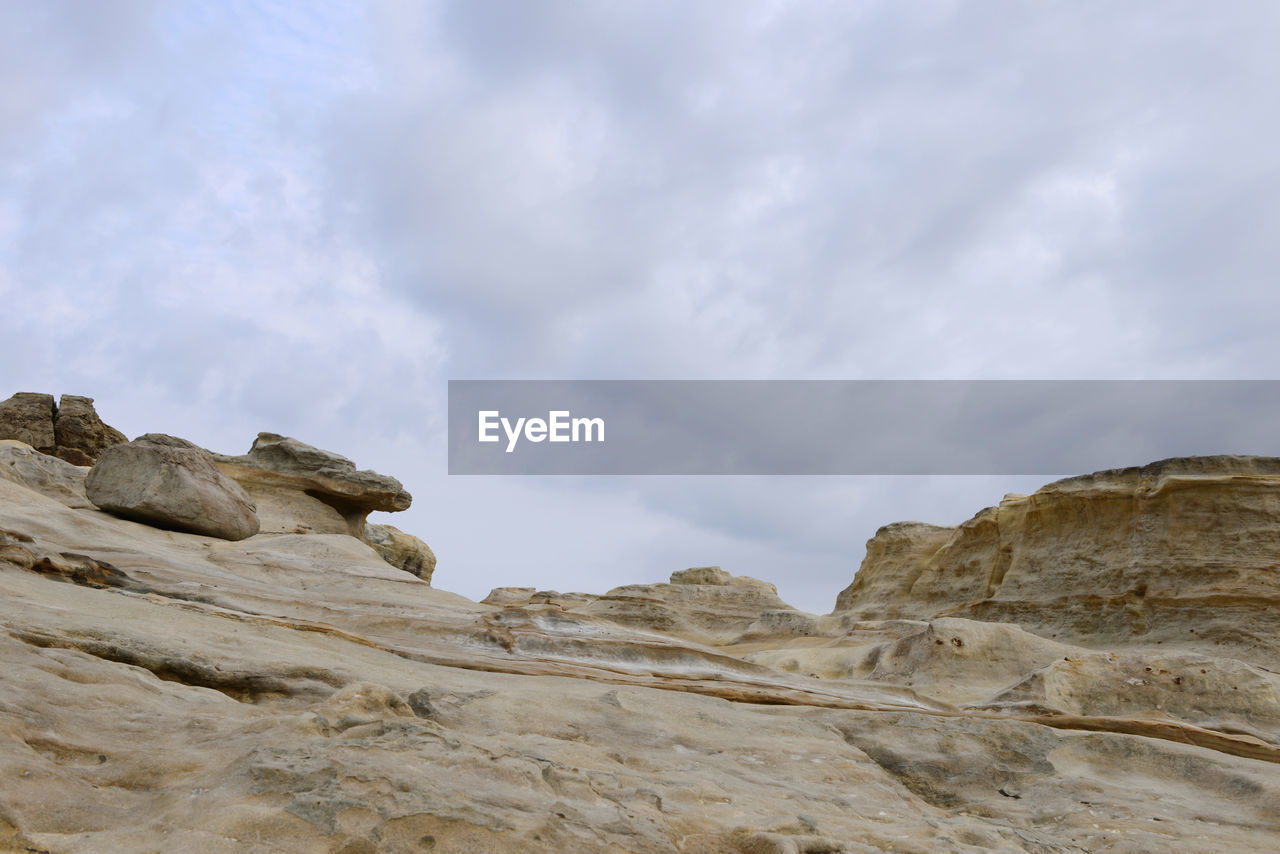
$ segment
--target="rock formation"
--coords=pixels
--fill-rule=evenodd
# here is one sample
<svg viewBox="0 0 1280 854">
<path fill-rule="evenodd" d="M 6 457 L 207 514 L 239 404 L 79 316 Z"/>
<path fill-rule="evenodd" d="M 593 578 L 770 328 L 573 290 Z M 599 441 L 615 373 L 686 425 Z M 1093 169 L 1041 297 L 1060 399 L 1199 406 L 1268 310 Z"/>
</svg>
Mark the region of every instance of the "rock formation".
<svg viewBox="0 0 1280 854">
<path fill-rule="evenodd" d="M 29 445 L 42 453 L 53 454 L 56 446 L 54 427 L 55 404 L 52 395 L 19 392 L 0 403 L 0 438 L 16 440 Z"/>
<path fill-rule="evenodd" d="M 54 454 L 75 465 L 92 465 L 99 455 L 108 448 L 129 441 L 121 432 L 103 423 L 94 408 L 92 398 L 72 395 L 62 395 L 55 414 L 54 425 L 56 449 Z"/>
<path fill-rule="evenodd" d="M 1257 605 L 1280 586 L 1264 568 L 1274 484 L 1266 461 L 1182 461 L 1192 486 L 1137 470 L 1063 481 L 955 529 L 897 525 L 879 533 L 840 612 L 817 617 L 786 607 L 769 584 L 707 567 L 674 573 L 669 584 L 630 585 L 599 596 L 502 587 L 481 604 L 433 588 L 352 535 L 350 503 L 340 532 L 266 531 L 235 541 L 129 522 L 86 504 L 81 469 L 14 441 L 0 443 L 0 850 L 63 852 L 566 852 L 895 852 L 1262 851 L 1280 848 L 1280 684 L 1265 651 L 1278 636 Z M 1082 605 L 1142 578 L 1165 616 L 1120 630 L 1103 607 L 1091 632 Z M 393 529 L 364 526 L 363 533 L 393 555 L 428 555 Z M 315 486 L 327 477 L 294 470 L 274 486 L 335 497 Z M 992 602 L 1034 618 L 1017 627 Z M 1210 612 L 1220 631 L 1192 639 Z M 1222 634 L 1233 617 L 1254 640 Z M 347 498 L 355 467 L 338 466 Z M 223 459 L 219 468 L 275 469 Z M 1180 616 L 1185 639 L 1174 644 L 1171 626 Z M 265 476 L 240 474 L 265 489 Z"/>
<path fill-rule="evenodd" d="M 127 438 L 117 430 L 103 423 L 94 408 L 92 398 L 64 394 L 56 407 L 50 394 L 18 393 L 0 403 L 0 438 L 20 441 L 43 453 L 55 455 L 75 465 L 90 466 L 101 452 L 112 445 L 126 442 Z"/>
<path fill-rule="evenodd" d="M 364 529 L 364 539 L 390 565 L 407 572 L 429 583 L 432 577 L 437 561 L 435 554 L 424 541 L 393 526 L 368 523 Z"/>
<path fill-rule="evenodd" d="M 352 461 L 337 454 L 319 449 L 292 438 L 264 432 L 259 434 L 246 456 L 214 455 L 218 467 L 245 488 L 256 503 L 266 532 L 323 533 L 345 533 L 362 537 L 367 516 L 373 511 L 395 512 L 407 509 L 413 500 L 398 480 L 367 470 L 358 470 Z"/>
<path fill-rule="evenodd" d="M 107 448 L 90 471 L 85 481 L 86 496 L 98 507 L 121 517 L 165 528 L 232 540 L 241 540 L 258 532 L 259 526 L 254 504 L 239 485 L 217 470 L 208 452 L 185 440 L 161 434 L 147 434 L 130 443 Z"/>
<path fill-rule="evenodd" d="M 533 588 L 497 588 L 483 601 L 497 605 L 552 604 L 562 610 L 602 618 L 621 625 L 662 632 L 700 643 L 714 644 L 738 641 L 762 619 L 772 619 L 781 624 L 780 616 L 793 614 L 798 618 L 812 620 L 812 615 L 802 615 L 779 598 L 775 585 L 748 577 L 735 577 L 718 567 L 698 567 L 672 573 L 670 583 L 626 585 L 598 595 L 578 593 L 562 594 L 555 591 L 537 591 Z"/>
<path fill-rule="evenodd" d="M 837 599 L 837 613 L 862 619 L 923 618 L 950 616 L 1015 624 L 1042 636 L 1096 648 L 1138 643 L 1208 651 L 1266 665 L 1280 659 L 1280 459 L 1252 457 L 1207 457 L 1167 460 L 1144 466 L 1065 479 L 1046 486 L 1030 496 L 1011 495 L 954 529 L 908 523 L 883 527 L 868 545 L 867 556 L 854 581 Z"/>
</svg>

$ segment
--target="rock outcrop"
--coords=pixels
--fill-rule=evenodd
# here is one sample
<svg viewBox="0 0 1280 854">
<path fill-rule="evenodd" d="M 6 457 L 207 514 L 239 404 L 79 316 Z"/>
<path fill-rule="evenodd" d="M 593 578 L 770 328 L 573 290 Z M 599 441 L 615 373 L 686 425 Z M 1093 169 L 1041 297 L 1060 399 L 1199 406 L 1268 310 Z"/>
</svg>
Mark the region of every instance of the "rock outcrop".
<svg viewBox="0 0 1280 854">
<path fill-rule="evenodd" d="M 1161 645 L 1231 656 L 1264 665 L 1280 657 L 1280 459 L 1252 457 L 1207 457 L 1171 460 L 1057 481 L 1028 496 L 1012 496 L 951 529 L 907 523 L 883 528 L 868 545 L 867 556 L 852 585 L 837 599 L 837 613 L 856 619 L 930 618 L 948 616 L 1017 624 L 1039 635 L 1085 646 Z"/>
<path fill-rule="evenodd" d="M 56 446 L 54 427 L 55 404 L 52 395 L 19 392 L 0 403 L 0 439 L 10 439 L 22 442 L 45 454 L 53 454 Z"/>
<path fill-rule="evenodd" d="M 103 423 L 94 408 L 92 398 L 64 394 L 56 407 L 51 394 L 18 393 L 0 403 L 0 438 L 20 441 L 45 454 L 54 455 L 77 466 L 90 466 L 103 450 L 113 445 L 126 442 L 127 438 L 117 430 Z"/>
<path fill-rule="evenodd" d="M 352 461 L 335 453 L 319 449 L 289 437 L 261 432 L 246 455 L 239 456 L 213 455 L 219 469 L 239 483 L 257 503 L 264 531 L 298 533 L 347 533 L 362 538 L 367 517 L 371 511 L 397 512 L 407 509 L 413 500 L 397 479 L 371 471 L 358 470 Z"/>
<path fill-rule="evenodd" d="M 106 854 L 155 850 L 369 854 L 373 852 L 891 852 L 1265 851 L 1280 848 L 1280 685 L 1272 664 L 1233 655 L 1277 642 L 1273 624 L 1258 619 L 1250 601 L 1270 595 L 1262 570 L 1270 474 L 1190 493 L 1183 527 L 1131 538 L 1183 573 L 1202 555 L 1224 560 L 1234 553 L 1214 532 L 1231 532 L 1241 550 L 1221 584 L 1251 593 L 1213 600 L 1226 613 L 1240 603 L 1257 643 L 1161 642 L 1159 635 L 1115 632 L 1100 609 L 1098 631 L 1071 640 L 995 619 L 930 615 L 916 605 L 972 605 L 962 594 L 932 595 L 950 578 L 956 590 L 975 590 L 986 538 L 1011 549 L 1001 588 L 1031 571 L 1019 562 L 1056 544 L 1077 573 L 1097 572 L 1097 579 L 1042 578 L 1029 612 L 1058 627 L 1048 584 L 1062 584 L 1066 601 L 1140 570 L 1154 591 L 1160 567 L 1131 559 L 1119 571 L 1102 559 L 1122 541 L 1110 528 L 1121 504 L 1085 502 L 1086 489 L 1044 499 L 1046 515 L 1005 530 L 951 530 L 939 550 L 966 536 L 974 543 L 944 578 L 926 542 L 942 533 L 900 527 L 873 549 L 876 567 L 840 613 L 818 617 L 791 610 L 768 584 L 705 567 L 673 574 L 671 584 L 631 585 L 601 596 L 503 587 L 479 604 L 440 590 L 389 563 L 352 533 L 265 533 L 235 541 L 135 524 L 77 503 L 74 484 L 85 472 L 14 441 L 0 448 L 0 850 Z M 1167 587 L 1198 597 L 1193 579 Z M 1229 477 L 1203 463 L 1205 483 Z M 930 553 L 919 573 L 912 554 Z"/>
<path fill-rule="evenodd" d="M 537 591 L 533 588 L 497 588 L 484 601 L 491 604 L 551 604 L 562 610 L 603 619 L 625 626 L 660 632 L 703 644 L 727 644 L 740 639 L 763 618 L 776 620 L 780 628 L 787 614 L 801 615 L 779 598 L 775 585 L 748 577 L 735 577 L 718 567 L 697 567 L 672 573 L 669 583 L 627 585 L 613 589 L 602 595 Z"/>
<path fill-rule="evenodd" d="M 127 437 L 119 431 L 102 422 L 94 407 L 92 398 L 62 394 L 54 417 L 55 455 L 75 465 L 85 466 L 92 465 L 99 455 L 111 446 L 127 442 Z"/>
<path fill-rule="evenodd" d="M 254 504 L 240 486 L 217 470 L 208 452 L 185 440 L 161 434 L 147 434 L 127 444 L 106 448 L 85 479 L 85 494 L 97 507 L 124 518 L 164 528 L 233 540 L 241 540 L 258 532 L 259 526 Z"/>
</svg>

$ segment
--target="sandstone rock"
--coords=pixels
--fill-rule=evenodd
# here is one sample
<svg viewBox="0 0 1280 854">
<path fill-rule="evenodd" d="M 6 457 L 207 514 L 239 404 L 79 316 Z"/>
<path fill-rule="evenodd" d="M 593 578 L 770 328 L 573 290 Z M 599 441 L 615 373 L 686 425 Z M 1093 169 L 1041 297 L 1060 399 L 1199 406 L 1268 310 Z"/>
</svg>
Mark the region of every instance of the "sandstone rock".
<svg viewBox="0 0 1280 854">
<path fill-rule="evenodd" d="M 56 443 L 54 427 L 54 401 L 52 395 L 19 392 L 0 403 L 0 439 L 13 439 L 24 443 L 43 453 L 50 454 L 54 452 Z"/>
<path fill-rule="evenodd" d="M 1168 460 L 1142 467 L 1102 472 L 1051 483 L 1030 496 L 1011 496 L 955 529 L 886 528 L 868 545 L 868 555 L 853 584 L 837 599 L 841 612 L 860 618 L 960 616 L 978 620 L 1015 623 L 1036 634 L 1080 645 L 1162 644 L 1264 664 L 1280 656 L 1280 537 L 1280 459 L 1249 457 L 1206 457 Z"/>
<path fill-rule="evenodd" d="M 12 439 L 26 443 L 41 453 L 55 455 L 76 466 L 90 466 L 99 452 L 111 445 L 126 442 L 127 438 L 118 431 L 104 424 L 94 410 L 92 398 L 64 394 L 58 406 L 54 406 L 52 394 L 19 393 L 0 403 L 0 439 Z"/>
<path fill-rule="evenodd" d="M 893 619 L 902 616 L 902 606 L 929 558 L 939 550 L 955 533 L 955 528 L 939 526 L 920 522 L 899 522 L 881 527 L 867 544 L 866 556 L 851 585 L 838 595 L 835 608 L 837 612 L 855 610 L 867 618 Z"/>
<path fill-rule="evenodd" d="M 689 568 L 685 570 L 672 573 L 670 580 L 670 584 L 714 585 L 719 586 L 725 586 L 731 583 L 732 576 L 718 566 Z"/>
<path fill-rule="evenodd" d="M 207 452 L 184 440 L 161 434 L 147 434 L 130 443 L 106 448 L 84 481 L 87 496 L 97 507 L 122 517 L 161 527 L 238 541 L 258 532 L 258 522 L 253 503 L 239 486 L 217 470 Z"/>
<path fill-rule="evenodd" d="M 0 440 L 0 478 L 22 485 L 71 507 L 91 509 L 95 506 L 85 496 L 84 482 L 87 470 L 69 463 L 59 458 L 41 453 L 25 443 L 15 440 Z"/>
<path fill-rule="evenodd" d="M 366 470 L 357 470 L 354 463 L 342 456 L 310 446 L 295 439 L 271 433 L 260 433 L 247 455 L 238 456 L 213 455 L 219 469 L 240 484 L 259 505 L 271 531 L 333 533 L 345 527 L 345 532 L 362 537 L 367 515 L 374 510 L 392 512 L 407 509 L 412 499 L 397 479 Z"/>
<path fill-rule="evenodd" d="M 485 604 L 504 606 L 511 604 L 523 604 L 528 602 L 530 598 L 537 590 L 533 587 L 499 587 L 493 589 L 481 602 Z"/>
<path fill-rule="evenodd" d="M 716 566 L 673 572 L 671 583 L 631 585 L 616 588 L 587 602 L 570 606 L 573 612 L 605 618 L 623 625 L 660 631 L 703 643 L 729 643 L 741 637 L 765 612 L 795 611 L 778 597 L 775 585 L 747 577 L 735 577 Z"/>
<path fill-rule="evenodd" d="M 436 556 L 424 541 L 393 526 L 376 524 L 366 524 L 364 538 L 386 562 L 397 568 L 408 572 L 429 583 L 436 565 Z"/>
<path fill-rule="evenodd" d="M 1276 675 L 1265 666 L 1163 644 L 1097 650 L 1034 636 L 1012 625 L 966 619 L 859 620 L 853 611 L 819 618 L 769 604 L 773 587 L 757 580 L 641 586 L 635 597 L 665 608 L 682 629 L 705 635 L 723 620 L 756 627 L 757 641 L 715 646 L 582 612 L 609 598 L 506 588 L 487 606 L 430 587 L 346 533 L 267 534 L 233 542 L 183 536 L 66 505 L 15 479 L 0 482 L 0 849 L 102 853 L 142 851 L 261 852 L 700 852 L 1271 851 L 1280 847 Z M 1085 515 L 1074 526 L 1077 549 L 1098 530 Z"/>
<path fill-rule="evenodd" d="M 72 395 L 61 395 L 53 422 L 56 446 L 55 454 L 66 461 L 79 466 L 91 465 L 101 452 L 111 446 L 127 442 L 127 438 L 119 431 L 103 423 L 94 408 L 92 398 Z"/>
</svg>

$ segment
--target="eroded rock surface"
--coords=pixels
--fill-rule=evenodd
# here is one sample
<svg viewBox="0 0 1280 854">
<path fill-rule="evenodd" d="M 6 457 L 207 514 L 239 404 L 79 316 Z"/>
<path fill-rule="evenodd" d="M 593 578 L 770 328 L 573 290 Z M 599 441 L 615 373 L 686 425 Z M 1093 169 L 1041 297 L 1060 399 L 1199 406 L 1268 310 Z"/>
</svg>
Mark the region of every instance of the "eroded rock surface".
<svg viewBox="0 0 1280 854">
<path fill-rule="evenodd" d="M 102 422 L 94 407 L 92 398 L 64 394 L 56 406 L 52 394 L 18 393 L 0 403 L 0 438 L 20 441 L 45 454 L 54 455 L 77 466 L 90 466 L 101 452 L 112 445 L 128 441 L 123 434 Z"/>
<path fill-rule="evenodd" d="M 370 544 L 386 562 L 429 583 L 432 577 L 437 561 L 435 554 L 424 541 L 393 526 L 379 524 L 365 523 L 364 540 Z"/>
<path fill-rule="evenodd" d="M 1212 642 L 1198 650 L 1128 635 L 1122 648 L 1101 649 L 996 621 L 905 612 L 900 619 L 863 619 L 854 611 L 817 617 L 789 609 L 765 583 L 704 570 L 676 574 L 672 584 L 632 586 L 600 596 L 506 587 L 479 604 L 440 590 L 389 563 L 351 533 L 262 533 L 237 542 L 143 525 L 65 501 L 46 468 L 14 465 L 0 490 L 0 849 L 64 852 L 499 852 L 901 852 L 1262 851 L 1280 848 L 1280 751 L 1276 675 L 1266 664 L 1232 657 Z M 882 601 L 902 585 L 885 576 Z"/>
<path fill-rule="evenodd" d="M 57 457 L 39 452 L 28 444 L 16 440 L 0 439 L 0 478 L 22 485 L 71 507 L 88 508 L 94 507 L 85 494 L 84 481 L 87 469 L 73 465 Z"/>
<path fill-rule="evenodd" d="M 55 406 L 53 396 L 48 394 L 19 392 L 0 402 L 0 438 L 20 441 L 43 453 L 52 454 L 55 449 L 54 416 Z"/>
<path fill-rule="evenodd" d="M 1250 457 L 1207 457 L 1171 460 L 1057 481 L 1028 496 L 1011 496 L 954 529 L 909 524 L 884 527 L 868 545 L 867 556 L 852 585 L 837 599 L 838 612 L 862 619 L 959 617 L 1016 624 L 1036 634 L 1086 646 L 1165 645 L 1235 657 L 1267 666 L 1280 656 L 1280 459 Z"/>
<path fill-rule="evenodd" d="M 91 466 L 102 452 L 111 446 L 128 442 L 127 436 L 103 422 L 94 408 L 92 398 L 63 394 L 60 399 L 54 418 L 55 455 L 77 466 Z"/>
<path fill-rule="evenodd" d="M 308 533 L 349 533 L 358 537 L 363 536 L 366 517 L 373 511 L 399 512 L 410 507 L 412 498 L 397 479 L 368 470 L 358 470 L 352 461 L 335 453 L 316 448 L 292 438 L 266 432 L 260 433 L 247 454 L 240 456 L 214 455 L 218 468 L 243 486 L 258 505 L 267 532 Z"/>
</svg>

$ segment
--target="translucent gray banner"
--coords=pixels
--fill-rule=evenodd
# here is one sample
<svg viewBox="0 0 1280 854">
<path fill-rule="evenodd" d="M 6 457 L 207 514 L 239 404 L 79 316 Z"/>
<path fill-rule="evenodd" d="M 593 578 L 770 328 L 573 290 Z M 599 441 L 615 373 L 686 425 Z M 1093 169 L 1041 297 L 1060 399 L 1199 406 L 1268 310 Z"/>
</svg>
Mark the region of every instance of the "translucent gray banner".
<svg viewBox="0 0 1280 854">
<path fill-rule="evenodd" d="M 866 475 L 1068 474 L 1141 464 L 1166 457 L 1221 454 L 1280 455 L 1280 381 L 449 381 L 449 474 L 560 475 Z"/>
</svg>

